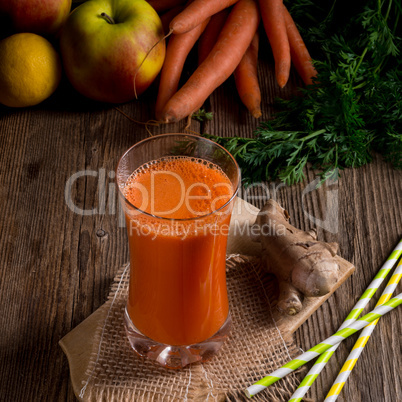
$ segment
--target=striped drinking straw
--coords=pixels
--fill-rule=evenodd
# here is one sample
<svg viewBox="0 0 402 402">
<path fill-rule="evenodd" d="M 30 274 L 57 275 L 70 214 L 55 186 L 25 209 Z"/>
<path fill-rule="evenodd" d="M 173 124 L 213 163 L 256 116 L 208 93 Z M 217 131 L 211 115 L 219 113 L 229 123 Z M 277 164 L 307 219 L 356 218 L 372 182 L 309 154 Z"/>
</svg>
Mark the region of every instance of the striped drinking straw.
<svg viewBox="0 0 402 402">
<path fill-rule="evenodd" d="M 379 271 L 351 311 L 339 329 L 340 330 L 348 326 L 358 318 L 377 290 L 381 284 L 402 254 L 402 239 L 401 239 Z M 319 356 L 317 360 L 300 384 L 288 402 L 300 402 L 304 396 L 308 391 L 339 345 L 339 343 Z M 395 278 L 396 270 L 394 274 L 391 278 L 385 290 L 387 290 L 391 283 Z M 390 292 L 390 296 L 393 293 L 394 289 Z"/>
<path fill-rule="evenodd" d="M 365 346 L 369 338 L 378 322 L 378 318 L 362 330 L 362 331 L 352 350 L 339 373 L 333 385 L 328 393 L 324 402 L 333 402 L 338 398 L 339 394 L 346 382 Z M 401 259 L 395 271 L 375 307 L 377 307 L 385 303 L 390 299 L 402 276 L 402 259 Z"/>
<path fill-rule="evenodd" d="M 402 304 L 402 292 L 395 297 L 357 320 L 349 326 L 339 331 L 319 344 L 310 349 L 306 352 L 302 354 L 297 358 L 291 361 L 269 375 L 260 380 L 246 389 L 245 394 L 249 398 L 260 392 L 266 388 L 292 372 L 301 366 L 312 360 L 336 344 L 337 344 L 387 313 Z"/>
</svg>

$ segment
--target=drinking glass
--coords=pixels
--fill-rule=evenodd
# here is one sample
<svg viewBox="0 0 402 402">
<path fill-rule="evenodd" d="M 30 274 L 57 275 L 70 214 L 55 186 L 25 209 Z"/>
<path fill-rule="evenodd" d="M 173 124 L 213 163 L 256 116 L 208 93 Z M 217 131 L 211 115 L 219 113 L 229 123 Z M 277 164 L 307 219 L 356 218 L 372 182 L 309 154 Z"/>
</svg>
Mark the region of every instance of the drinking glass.
<svg viewBox="0 0 402 402">
<path fill-rule="evenodd" d="M 121 158 L 116 169 L 116 178 L 119 190 L 119 198 L 125 214 L 130 254 L 130 272 L 129 293 L 125 311 L 125 324 L 127 336 L 132 347 L 139 355 L 149 358 L 168 368 L 181 368 L 193 362 L 206 361 L 218 351 L 229 335 L 231 321 L 228 303 L 225 266 L 227 238 L 232 209 L 240 181 L 240 170 L 233 156 L 218 144 L 200 136 L 184 134 L 165 134 L 147 138 L 128 149 Z M 169 216 L 133 203 L 128 199 L 127 186 L 134 171 L 144 172 L 157 162 L 173 159 L 195 162 L 203 168 L 203 172 L 210 177 L 223 173 L 230 186 L 230 193 L 222 206 L 216 200 L 208 200 L 208 191 L 198 181 L 195 171 L 190 191 L 203 190 L 198 195 L 188 192 L 179 200 L 209 203 L 210 211 L 206 213 L 196 211 L 195 216 L 180 218 Z M 155 197 L 162 196 L 158 191 L 158 180 L 153 180 L 156 188 L 150 187 L 141 200 L 151 207 Z M 165 199 L 178 196 L 174 190 L 166 192 Z M 176 172 L 171 174 L 179 181 L 183 178 Z M 217 180 L 214 186 L 225 186 Z M 216 209 L 211 208 L 214 201 L 217 205 Z M 139 184 L 138 190 L 144 191 Z"/>
</svg>

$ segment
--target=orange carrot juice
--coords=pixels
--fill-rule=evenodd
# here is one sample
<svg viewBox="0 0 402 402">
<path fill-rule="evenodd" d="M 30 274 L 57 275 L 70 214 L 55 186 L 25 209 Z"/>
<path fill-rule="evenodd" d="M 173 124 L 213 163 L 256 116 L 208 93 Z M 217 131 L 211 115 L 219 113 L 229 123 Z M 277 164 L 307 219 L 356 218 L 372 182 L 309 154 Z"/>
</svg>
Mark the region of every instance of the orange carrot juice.
<svg viewBox="0 0 402 402">
<path fill-rule="evenodd" d="M 216 165 L 201 159 L 186 157 L 165 157 L 146 164 L 135 170 L 126 182 L 123 193 L 132 206 L 139 209 L 133 215 L 126 211 L 126 219 L 129 240 L 131 269 L 127 311 L 135 327 L 144 335 L 158 342 L 170 345 L 189 345 L 201 342 L 211 337 L 222 327 L 228 316 L 228 303 L 225 272 L 226 244 L 232 203 L 226 205 L 234 193 L 231 182 L 224 172 Z"/>
</svg>

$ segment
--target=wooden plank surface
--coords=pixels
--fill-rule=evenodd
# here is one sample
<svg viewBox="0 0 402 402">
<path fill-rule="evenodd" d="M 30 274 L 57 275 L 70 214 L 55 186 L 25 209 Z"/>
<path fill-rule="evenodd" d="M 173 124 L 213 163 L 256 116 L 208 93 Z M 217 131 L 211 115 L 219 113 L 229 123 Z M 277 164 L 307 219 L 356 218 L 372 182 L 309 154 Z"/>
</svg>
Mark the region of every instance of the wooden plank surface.
<svg viewBox="0 0 402 402">
<path fill-rule="evenodd" d="M 60 340 L 59 343 L 69 362 L 70 379 L 76 396 L 80 394 L 83 382 L 87 380 L 86 372 L 91 360 L 93 350 L 91 340 L 95 337 L 98 327 L 104 325 L 108 312 L 111 308 L 111 297 L 109 300 Z M 338 282 L 327 295 L 320 297 L 312 297 L 303 299 L 303 308 L 301 312 L 292 316 L 280 314 L 275 308 L 273 314 L 274 321 L 267 322 L 266 327 L 274 329 L 276 326 L 280 331 L 284 341 L 292 341 L 295 332 L 306 320 L 315 311 L 354 273 L 354 267 L 347 261 L 336 255 L 340 270 Z M 242 254 L 254 259 L 259 257 L 261 250 L 261 245 L 253 241 L 251 237 L 243 233 L 241 237 L 236 235 L 239 231 L 235 228 L 253 225 L 259 210 L 252 205 L 247 203 L 242 198 L 237 198 L 234 205 L 230 226 L 227 248 L 227 255 Z M 271 280 L 275 284 L 275 278 L 271 276 Z M 266 289 L 270 285 L 266 281 Z M 273 294 L 274 299 L 278 294 Z"/>
<path fill-rule="evenodd" d="M 111 281 L 117 269 L 129 259 L 125 229 L 119 227 L 116 212 L 117 198 L 114 189 L 113 169 L 123 151 L 149 134 L 144 126 L 133 122 L 121 112 L 138 121 L 147 121 L 153 117 L 155 86 L 142 99 L 119 106 L 118 110 L 111 105 L 100 105 L 82 98 L 64 81 L 56 94 L 41 105 L 28 109 L 16 110 L 0 107 L 0 192 L 1 196 L 0 241 L 0 401 L 75 401 L 69 378 L 68 363 L 57 342 L 105 302 Z M 319 227 L 319 236 L 328 241 L 339 241 L 342 256 L 356 265 L 356 272 L 295 334 L 297 344 L 305 350 L 332 334 L 338 327 L 402 235 L 402 175 L 375 155 L 372 165 L 342 172 L 339 182 L 309 192 L 307 184 L 314 180 L 314 172 L 308 171 L 306 183 L 290 187 L 269 183 L 264 187 L 253 188 L 242 195 L 260 209 L 267 194 L 276 198 L 291 214 L 293 224 L 304 230 L 313 226 L 312 216 L 328 223 L 332 232 Z M 338 400 L 345 402 L 391 402 L 402 400 L 401 378 L 402 356 L 401 351 L 402 309 L 398 309 L 381 320 Z M 233 87 L 233 80 L 229 80 L 206 102 L 216 117 L 205 125 L 192 121 L 191 130 L 210 134 L 250 136 L 258 122 L 252 119 L 240 103 Z M 297 82 L 294 77 L 288 86 L 281 91 L 274 82 L 269 54 L 264 59 L 259 71 L 263 90 L 263 120 L 272 117 L 274 97 L 279 96 L 291 97 Z M 354 337 L 344 342 L 312 388 L 310 397 L 320 402 L 331 385 L 354 342 Z M 76 207 L 87 210 L 106 207 L 104 212 L 85 216 L 74 213 L 67 205 L 65 199 L 66 184 L 71 176 L 86 169 L 96 175 L 78 178 L 71 184 L 71 197 Z M 152 133 L 183 132 L 186 121 L 175 125 L 150 127 Z M 99 193 L 99 178 L 107 190 L 105 200 Z"/>
</svg>

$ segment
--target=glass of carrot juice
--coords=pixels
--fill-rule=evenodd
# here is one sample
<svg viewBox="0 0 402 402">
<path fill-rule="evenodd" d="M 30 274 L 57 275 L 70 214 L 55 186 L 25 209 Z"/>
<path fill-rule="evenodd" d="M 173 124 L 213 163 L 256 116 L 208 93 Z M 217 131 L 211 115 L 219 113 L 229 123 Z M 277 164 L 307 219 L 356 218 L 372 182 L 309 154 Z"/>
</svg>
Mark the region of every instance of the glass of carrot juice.
<svg viewBox="0 0 402 402">
<path fill-rule="evenodd" d="M 228 302 L 225 267 L 226 247 L 232 209 L 240 181 L 240 170 L 234 158 L 221 146 L 203 137 L 184 134 L 165 134 L 148 138 L 136 144 L 126 151 L 118 163 L 116 176 L 121 204 L 125 213 L 130 255 L 130 272 L 129 293 L 125 311 L 125 325 L 128 338 L 133 349 L 140 355 L 151 359 L 168 368 L 181 368 L 191 363 L 208 360 L 218 351 L 228 336 L 231 322 Z"/>
</svg>

